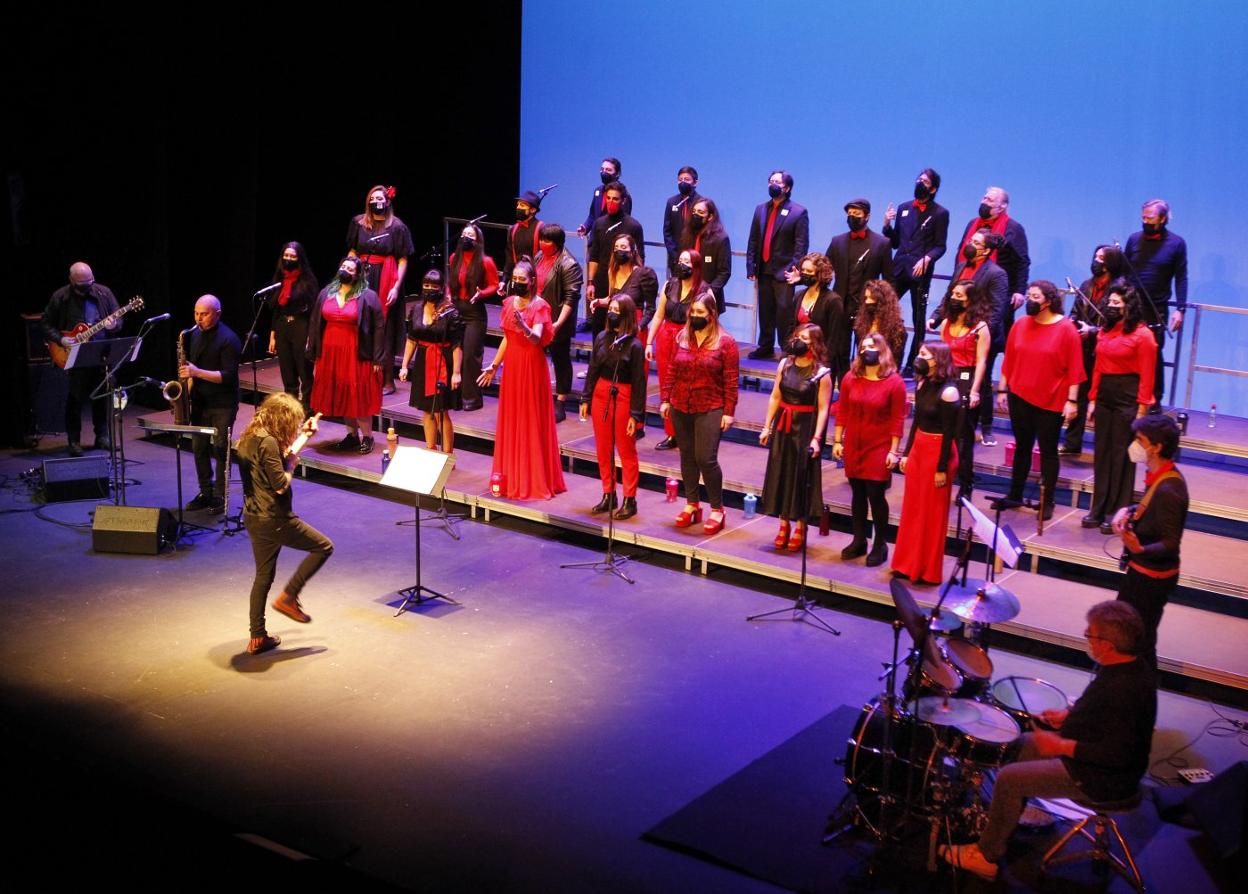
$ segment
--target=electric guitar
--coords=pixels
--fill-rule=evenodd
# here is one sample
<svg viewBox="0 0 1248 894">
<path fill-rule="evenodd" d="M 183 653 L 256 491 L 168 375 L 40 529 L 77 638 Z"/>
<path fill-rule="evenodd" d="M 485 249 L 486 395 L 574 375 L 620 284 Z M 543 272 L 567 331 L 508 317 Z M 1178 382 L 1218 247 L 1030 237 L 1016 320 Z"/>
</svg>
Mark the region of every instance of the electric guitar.
<svg viewBox="0 0 1248 894">
<path fill-rule="evenodd" d="M 121 318 L 130 311 L 142 309 L 144 305 L 144 299 L 140 296 L 136 296 L 126 304 L 110 315 L 89 326 L 85 323 L 80 323 L 71 330 L 62 331 L 62 336 L 74 339 L 77 344 L 82 344 L 89 341 L 99 332 Z M 66 347 L 59 341 L 47 341 L 47 348 L 53 362 L 60 368 L 64 368 L 68 358 L 70 349 Z"/>
</svg>

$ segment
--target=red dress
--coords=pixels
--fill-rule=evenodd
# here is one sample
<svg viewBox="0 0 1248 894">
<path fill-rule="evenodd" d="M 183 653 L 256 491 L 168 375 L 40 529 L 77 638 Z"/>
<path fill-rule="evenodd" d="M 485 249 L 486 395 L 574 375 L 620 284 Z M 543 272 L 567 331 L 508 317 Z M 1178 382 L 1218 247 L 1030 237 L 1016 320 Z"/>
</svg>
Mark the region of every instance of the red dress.
<svg viewBox="0 0 1248 894">
<path fill-rule="evenodd" d="M 358 360 L 358 331 L 359 299 L 353 298 L 340 308 L 335 293 L 327 296 L 321 309 L 325 325 L 321 353 L 314 372 L 314 382 L 310 401 L 313 409 L 328 416 L 363 418 L 379 413 L 381 405 L 381 371 L 374 369 L 371 362 Z"/>
<path fill-rule="evenodd" d="M 887 456 L 893 437 L 900 438 L 903 432 L 906 409 L 906 390 L 901 376 L 894 373 L 878 381 L 857 376 L 851 371 L 843 378 L 838 405 L 836 424 L 842 428 L 846 477 L 872 481 L 890 481 L 891 474 L 886 465 Z"/>
<path fill-rule="evenodd" d="M 520 314 L 530 328 L 543 324 L 542 344 L 533 344 L 514 321 L 515 297 L 504 302 L 502 323 L 507 342 L 503 363 L 492 472 L 506 475 L 505 498 L 522 501 L 548 499 L 566 490 L 561 467 L 553 407 L 550 373 L 544 349 L 553 338 L 550 306 L 540 298 L 533 298 Z"/>
</svg>

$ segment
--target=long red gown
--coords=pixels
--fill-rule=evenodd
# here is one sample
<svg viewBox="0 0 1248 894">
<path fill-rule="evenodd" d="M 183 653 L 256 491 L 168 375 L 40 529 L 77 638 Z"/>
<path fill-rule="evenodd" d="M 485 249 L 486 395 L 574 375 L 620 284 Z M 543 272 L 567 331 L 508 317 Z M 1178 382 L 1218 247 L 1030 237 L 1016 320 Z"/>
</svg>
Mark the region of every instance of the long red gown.
<svg viewBox="0 0 1248 894">
<path fill-rule="evenodd" d="M 358 315 L 361 310 L 359 299 L 353 298 L 340 308 L 333 294 L 325 298 L 322 308 L 325 325 L 321 355 L 316 365 L 310 402 L 313 409 L 326 415 L 353 418 L 364 418 L 378 414 L 381 406 L 381 372 L 373 369 L 372 362 L 358 360 Z"/>
<path fill-rule="evenodd" d="M 516 298 L 510 297 L 504 301 L 503 324 L 507 345 L 503 360 L 493 464 L 493 472 L 503 472 L 506 477 L 504 497 L 523 501 L 548 499 L 566 490 L 560 462 L 549 370 L 544 349 L 553 338 L 550 306 L 540 298 L 534 298 L 520 313 L 530 329 L 540 323 L 543 327 L 541 343 L 536 344 L 526 337 L 515 321 Z"/>
</svg>

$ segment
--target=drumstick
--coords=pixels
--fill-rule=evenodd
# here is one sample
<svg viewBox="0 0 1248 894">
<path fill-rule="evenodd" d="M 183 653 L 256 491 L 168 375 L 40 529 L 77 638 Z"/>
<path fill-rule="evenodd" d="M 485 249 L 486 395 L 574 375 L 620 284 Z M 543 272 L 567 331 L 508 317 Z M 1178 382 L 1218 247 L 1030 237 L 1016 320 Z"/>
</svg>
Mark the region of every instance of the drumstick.
<svg viewBox="0 0 1248 894">
<path fill-rule="evenodd" d="M 1011 685 L 1015 692 L 1019 702 L 1019 707 L 1030 717 L 1034 719 L 1038 719 L 1038 715 L 1033 714 L 1027 707 L 1026 701 L 1017 685 L 1017 679 L 1013 677 L 1010 678 Z"/>
</svg>

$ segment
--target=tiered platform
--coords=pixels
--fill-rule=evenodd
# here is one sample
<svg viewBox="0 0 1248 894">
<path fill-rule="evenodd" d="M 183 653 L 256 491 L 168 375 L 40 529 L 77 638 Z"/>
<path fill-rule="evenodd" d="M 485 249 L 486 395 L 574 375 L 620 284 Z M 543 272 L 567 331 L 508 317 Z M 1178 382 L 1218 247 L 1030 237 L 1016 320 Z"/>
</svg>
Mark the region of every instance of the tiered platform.
<svg viewBox="0 0 1248 894">
<path fill-rule="evenodd" d="M 1211 430 L 1202 415 L 1193 413 L 1182 464 L 1192 494 L 1191 524 L 1184 540 L 1180 593 L 1168 608 L 1159 635 L 1159 662 L 1170 686 L 1225 688 L 1224 697 L 1241 702 L 1248 690 L 1248 588 L 1238 562 L 1248 534 L 1248 421 L 1221 417 Z M 1058 510 L 1040 534 L 1034 511 L 1020 510 L 1003 515 L 1027 547 L 1019 570 L 1004 569 L 997 579 L 1021 598 L 1019 616 L 993 630 L 1056 648 L 1057 653 L 1083 650 L 1084 613 L 1090 605 L 1117 592 L 1119 541 L 1079 525 L 1091 490 L 1090 448 L 1081 458 L 1063 457 Z M 665 501 L 663 479 L 678 476 L 679 453 L 653 449 L 663 434 L 656 415 L 650 418 L 647 437 L 638 444 L 643 477 L 638 516 L 615 526 L 618 544 L 681 556 L 687 570 L 731 569 L 767 580 L 796 584 L 800 578 L 800 555 L 776 552 L 772 545 L 776 521 L 730 510 L 725 531 L 707 538 L 699 527 L 678 530 L 670 523 L 680 505 Z M 546 503 L 518 503 L 491 496 L 488 489 L 497 402 L 492 394 L 481 411 L 454 414 L 456 466 L 445 495 L 488 521 L 496 512 L 606 539 L 606 520 L 587 511 L 601 496 L 592 431 L 571 412 L 558 429 L 569 491 Z M 889 567 L 867 568 L 861 560 L 842 562 L 839 552 L 848 541 L 849 485 L 835 462 L 823 462 L 824 498 L 834 515 L 834 529 L 824 538 L 812 530 L 808 556 L 808 584 L 817 592 L 891 606 Z M 761 491 L 766 453 L 757 443 L 775 364 L 743 360 L 742 374 L 759 379 L 761 391 L 744 391 L 733 435 L 720 446 L 728 505 L 739 508 L 744 495 Z M 381 478 L 381 446 L 369 456 L 336 452 L 330 446 L 343 435 L 340 425 L 326 421 L 321 436 L 303 455 L 304 465 L 333 475 L 373 482 Z M 402 442 L 423 444 L 419 411 L 409 408 L 407 386 L 400 383 L 398 393 L 384 399 L 381 418 L 398 429 Z M 977 501 L 1000 487 L 1008 430 L 997 447 L 976 449 Z M 257 389 L 264 394 L 281 388 L 275 361 L 258 364 Z M 897 524 L 902 480 L 891 490 L 892 524 Z M 935 587 L 919 587 L 916 595 L 925 605 L 936 602 Z M 650 410 L 657 412 L 657 380 L 651 376 Z M 241 430 L 252 409 L 244 404 L 236 430 Z M 588 337 L 577 336 L 577 347 L 588 348 Z M 251 387 L 250 370 L 242 376 L 245 390 Z M 982 560 L 971 574 L 983 575 Z"/>
</svg>

